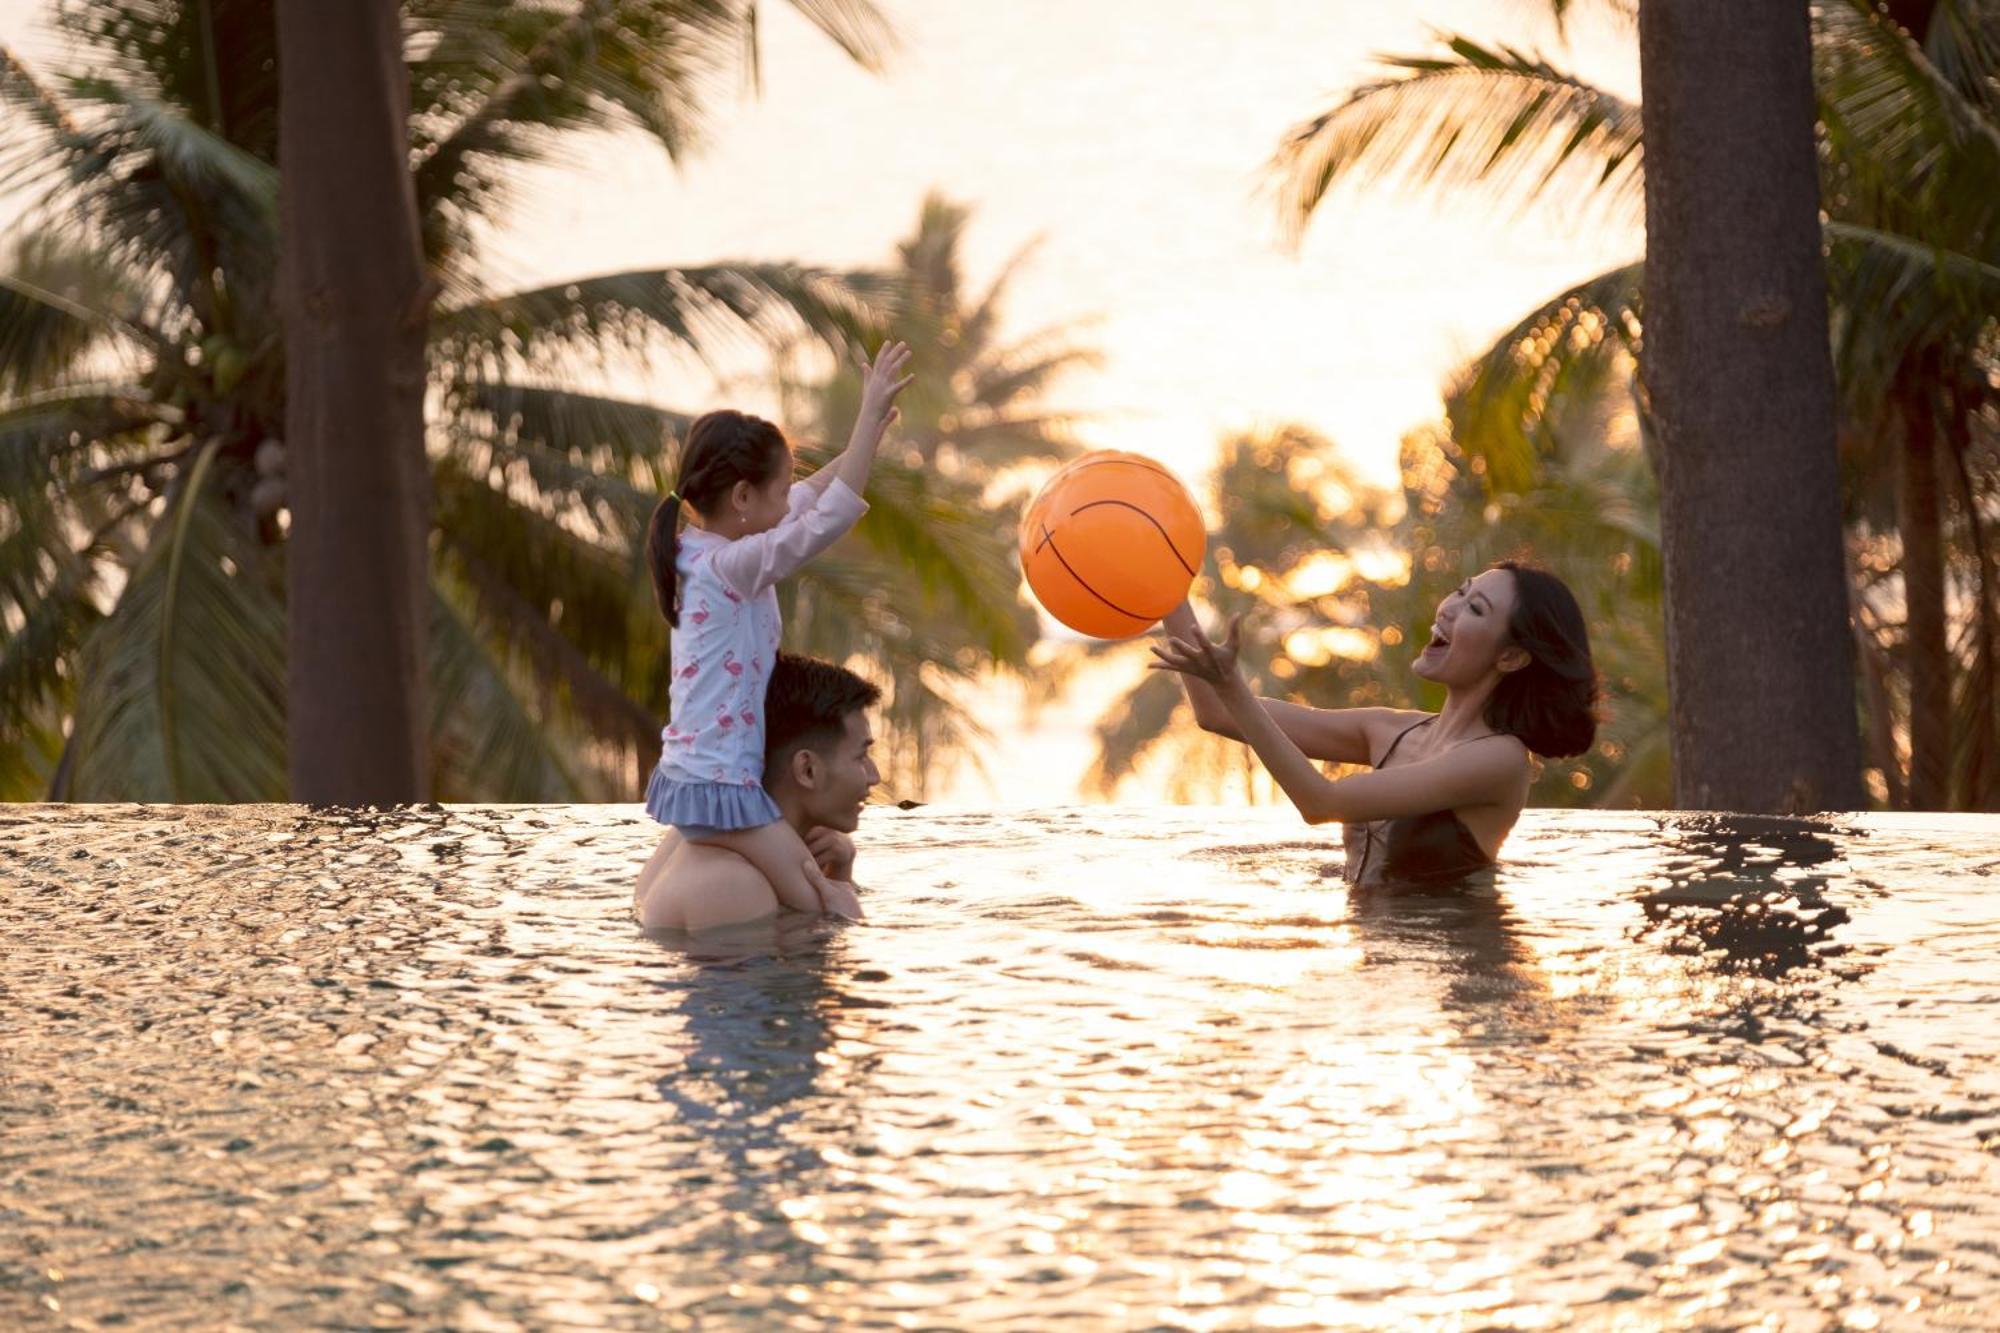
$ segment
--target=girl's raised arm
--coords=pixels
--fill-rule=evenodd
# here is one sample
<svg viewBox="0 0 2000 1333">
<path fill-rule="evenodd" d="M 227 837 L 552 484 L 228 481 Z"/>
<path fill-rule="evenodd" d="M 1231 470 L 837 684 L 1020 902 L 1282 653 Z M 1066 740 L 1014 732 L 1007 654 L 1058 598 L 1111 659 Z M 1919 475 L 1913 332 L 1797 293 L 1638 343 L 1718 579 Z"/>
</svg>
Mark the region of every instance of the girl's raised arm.
<svg viewBox="0 0 2000 1333">
<path fill-rule="evenodd" d="M 717 573 L 730 590 L 748 600 L 796 571 L 850 530 L 867 510 L 867 504 L 844 481 L 829 485 L 814 504 L 793 508 L 774 528 L 729 541 L 710 557 Z"/>
<path fill-rule="evenodd" d="M 914 377 L 903 373 L 912 356 L 908 345 L 894 341 L 879 348 L 872 364 L 863 359 L 863 389 L 861 403 L 847 448 L 821 471 L 845 482 L 856 494 L 864 493 L 877 450 L 888 427 L 900 416 L 894 400 Z M 818 483 L 820 473 L 811 480 Z"/>
</svg>

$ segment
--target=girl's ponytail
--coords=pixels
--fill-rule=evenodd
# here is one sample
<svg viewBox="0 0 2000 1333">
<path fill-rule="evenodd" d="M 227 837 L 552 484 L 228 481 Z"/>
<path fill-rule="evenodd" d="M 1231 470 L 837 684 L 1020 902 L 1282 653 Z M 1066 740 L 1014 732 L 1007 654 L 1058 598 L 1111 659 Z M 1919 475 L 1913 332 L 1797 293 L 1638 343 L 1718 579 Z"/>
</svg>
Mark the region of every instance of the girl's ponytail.
<svg viewBox="0 0 2000 1333">
<path fill-rule="evenodd" d="M 677 492 L 672 492 L 655 508 L 649 523 L 646 550 L 657 603 L 669 626 L 678 627 L 676 558 L 678 521 L 682 498 Z"/>
</svg>

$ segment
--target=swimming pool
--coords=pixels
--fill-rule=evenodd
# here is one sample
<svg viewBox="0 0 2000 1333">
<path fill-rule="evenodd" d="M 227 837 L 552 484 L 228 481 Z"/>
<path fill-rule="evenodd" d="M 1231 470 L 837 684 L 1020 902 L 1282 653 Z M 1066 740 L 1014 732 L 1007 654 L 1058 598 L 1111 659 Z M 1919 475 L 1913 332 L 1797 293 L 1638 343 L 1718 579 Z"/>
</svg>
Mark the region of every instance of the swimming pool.
<svg viewBox="0 0 2000 1333">
<path fill-rule="evenodd" d="M 0 1326 L 515 1326 L 1575 1326 L 1993 1327 L 2000 1259 L 2000 819 L 1886 815 L 1827 823 L 1529 812 L 1495 884 L 1452 896 L 1349 895 L 1335 838 L 1275 811 L 1090 809 L 997 815 L 871 811 L 858 838 L 871 923 L 750 936 L 691 954 L 629 924 L 630 878 L 653 836 L 631 808 L 447 808 L 337 817 L 297 807 L 0 809 Z"/>
</svg>

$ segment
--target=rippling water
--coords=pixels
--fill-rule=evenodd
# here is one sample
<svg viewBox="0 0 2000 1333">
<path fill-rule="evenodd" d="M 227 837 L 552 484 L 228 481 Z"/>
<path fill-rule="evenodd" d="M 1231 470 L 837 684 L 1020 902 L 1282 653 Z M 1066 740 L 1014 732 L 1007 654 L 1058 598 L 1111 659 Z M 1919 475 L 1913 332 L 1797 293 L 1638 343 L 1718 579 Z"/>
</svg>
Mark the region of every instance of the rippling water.
<svg viewBox="0 0 2000 1333">
<path fill-rule="evenodd" d="M 340 817 L 281 807 L 210 809 L 8 807 L 0 820 L 0 1325 L 903 1326 L 1992 1326 L 2000 1285 L 2000 821 L 1882 816 L 1838 825 L 1531 813 L 1496 884 L 1450 897 L 1357 896 L 1340 885 L 1335 842 L 1272 812 L 1099 810 L 1002 816 L 872 812 L 861 834 L 868 926 L 801 925 L 691 950 L 631 926 L 628 884 L 652 837 L 631 809 L 451 808 Z"/>
</svg>

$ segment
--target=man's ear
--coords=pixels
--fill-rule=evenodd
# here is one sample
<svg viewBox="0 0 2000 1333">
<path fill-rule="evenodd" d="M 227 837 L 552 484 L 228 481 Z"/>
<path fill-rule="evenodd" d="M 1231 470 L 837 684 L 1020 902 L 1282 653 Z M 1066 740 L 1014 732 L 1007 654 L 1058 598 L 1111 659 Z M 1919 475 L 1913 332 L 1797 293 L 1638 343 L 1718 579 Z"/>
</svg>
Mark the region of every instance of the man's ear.
<svg viewBox="0 0 2000 1333">
<path fill-rule="evenodd" d="M 789 760 L 790 774 L 794 782 L 803 789 L 811 789 L 815 787 L 820 773 L 820 759 L 810 748 L 801 747 L 793 751 Z"/>
<path fill-rule="evenodd" d="M 1527 666 L 1533 659 L 1527 651 L 1517 645 L 1510 645 L 1501 652 L 1496 661 L 1497 668 L 1503 674 L 1510 674 Z"/>
</svg>

